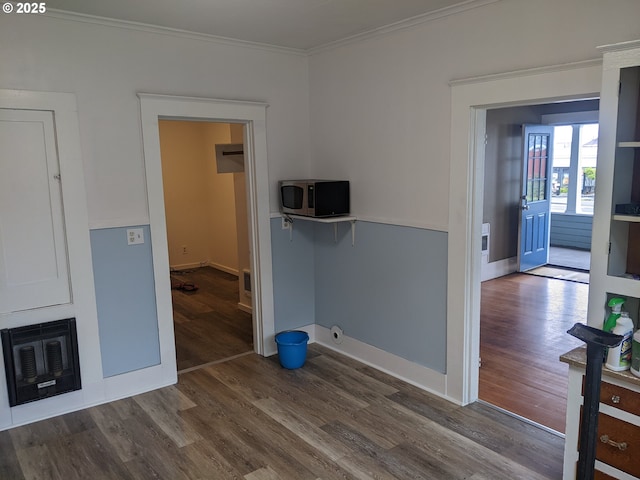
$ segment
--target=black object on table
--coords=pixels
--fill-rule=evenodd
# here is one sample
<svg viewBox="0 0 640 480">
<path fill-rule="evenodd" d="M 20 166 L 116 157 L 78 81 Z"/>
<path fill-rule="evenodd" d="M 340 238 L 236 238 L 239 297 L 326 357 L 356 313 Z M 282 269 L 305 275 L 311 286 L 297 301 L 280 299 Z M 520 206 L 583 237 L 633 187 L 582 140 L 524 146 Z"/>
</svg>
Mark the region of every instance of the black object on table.
<svg viewBox="0 0 640 480">
<path fill-rule="evenodd" d="M 602 330 L 579 323 L 577 323 L 566 332 L 585 342 L 587 346 L 587 356 L 585 377 L 583 411 L 580 424 L 579 454 L 576 479 L 585 480 L 593 480 L 594 476 L 598 421 L 600 389 L 601 383 L 602 367 L 605 349 L 615 347 L 623 341 L 622 336 L 606 332 Z"/>
</svg>

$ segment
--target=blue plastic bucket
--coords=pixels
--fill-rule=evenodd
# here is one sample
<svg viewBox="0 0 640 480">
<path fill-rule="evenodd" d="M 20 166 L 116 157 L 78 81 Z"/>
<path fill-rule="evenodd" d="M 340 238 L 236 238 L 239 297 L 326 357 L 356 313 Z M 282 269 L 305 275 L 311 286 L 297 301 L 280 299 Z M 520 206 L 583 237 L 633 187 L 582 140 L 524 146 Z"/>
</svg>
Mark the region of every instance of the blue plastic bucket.
<svg viewBox="0 0 640 480">
<path fill-rule="evenodd" d="M 279 359 L 281 366 L 287 369 L 296 369 L 302 367 L 305 362 L 309 337 L 307 333 L 303 331 L 297 331 L 293 330 L 278 333 L 275 338 L 277 346 Z"/>
</svg>

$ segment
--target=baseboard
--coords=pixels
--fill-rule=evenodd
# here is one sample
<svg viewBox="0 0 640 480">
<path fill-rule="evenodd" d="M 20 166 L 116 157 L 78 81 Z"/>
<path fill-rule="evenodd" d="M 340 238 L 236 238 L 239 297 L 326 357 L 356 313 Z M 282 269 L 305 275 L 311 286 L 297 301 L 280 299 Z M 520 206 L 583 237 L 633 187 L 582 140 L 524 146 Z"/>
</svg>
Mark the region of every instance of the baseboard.
<svg viewBox="0 0 640 480">
<path fill-rule="evenodd" d="M 203 262 L 199 262 L 195 263 L 189 263 L 173 265 L 170 265 L 170 271 L 175 271 L 188 270 L 201 267 L 203 266 Z"/>
<path fill-rule="evenodd" d="M 177 380 L 177 372 L 169 370 L 161 365 L 154 366 L 106 378 L 101 382 L 82 386 L 81 390 L 70 392 L 11 408 L 12 420 L 10 424 L 0 425 L 0 431 L 63 415 L 69 413 L 86 409 L 98 405 L 130 397 L 175 384 Z"/>
<path fill-rule="evenodd" d="M 316 343 L 347 356 L 417 387 L 453 402 L 459 404 L 456 400 L 446 396 L 446 375 L 415 363 L 360 341 L 344 335 L 340 344 L 335 343 L 329 329 L 318 325 L 309 325 L 298 329 L 308 332 L 312 343 Z"/>
<path fill-rule="evenodd" d="M 186 270 L 208 266 L 216 269 L 233 275 L 238 277 L 239 273 L 237 269 L 234 269 L 214 262 L 206 261 L 201 261 L 199 262 L 187 263 L 183 264 L 171 265 L 169 270 L 174 271 Z"/>
<path fill-rule="evenodd" d="M 239 309 L 250 314 L 252 314 L 252 306 L 245 304 L 241 302 L 238 302 L 238 309 Z"/>
<path fill-rule="evenodd" d="M 517 257 L 511 257 L 509 258 L 490 263 L 482 264 L 481 277 L 481 281 L 492 280 L 490 279 L 498 278 L 513 273 L 517 271 Z"/>
<path fill-rule="evenodd" d="M 239 273 L 237 269 L 232 269 L 234 268 L 229 267 L 209 261 L 207 265 L 218 270 L 231 274 L 237 277 L 239 276 Z"/>
</svg>

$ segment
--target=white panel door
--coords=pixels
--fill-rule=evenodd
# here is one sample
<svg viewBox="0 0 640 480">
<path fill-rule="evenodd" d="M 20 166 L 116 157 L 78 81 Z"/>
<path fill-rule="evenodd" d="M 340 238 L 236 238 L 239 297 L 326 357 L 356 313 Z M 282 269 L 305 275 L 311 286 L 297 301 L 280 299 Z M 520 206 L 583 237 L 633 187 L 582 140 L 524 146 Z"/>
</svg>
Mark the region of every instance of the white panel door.
<svg viewBox="0 0 640 480">
<path fill-rule="evenodd" d="M 69 303 L 71 298 L 64 225 L 62 197 L 53 113 L 49 111 L 0 109 L 0 314 Z"/>
</svg>

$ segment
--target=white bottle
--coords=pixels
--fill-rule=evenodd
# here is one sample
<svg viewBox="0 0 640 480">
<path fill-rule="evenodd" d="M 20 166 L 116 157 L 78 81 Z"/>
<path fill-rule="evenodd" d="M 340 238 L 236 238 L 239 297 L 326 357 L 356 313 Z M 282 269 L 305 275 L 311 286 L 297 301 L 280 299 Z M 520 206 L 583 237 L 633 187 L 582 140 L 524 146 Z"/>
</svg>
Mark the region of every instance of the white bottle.
<svg viewBox="0 0 640 480">
<path fill-rule="evenodd" d="M 626 312 L 621 312 L 621 316 L 617 319 L 615 328 L 613 329 L 612 333 L 623 336 L 621 344 L 608 350 L 607 360 L 605 366 L 609 369 L 615 371 L 622 371 L 627 370 L 631 367 L 632 346 L 633 322 Z"/>
</svg>

